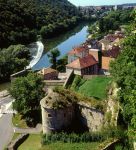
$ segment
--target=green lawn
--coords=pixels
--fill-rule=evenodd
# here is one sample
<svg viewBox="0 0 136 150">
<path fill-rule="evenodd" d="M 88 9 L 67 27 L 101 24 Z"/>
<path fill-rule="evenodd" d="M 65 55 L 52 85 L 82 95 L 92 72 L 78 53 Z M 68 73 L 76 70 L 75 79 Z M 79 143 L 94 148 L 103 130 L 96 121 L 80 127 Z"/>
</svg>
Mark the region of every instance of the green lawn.
<svg viewBox="0 0 136 150">
<path fill-rule="evenodd" d="M 80 87 L 79 85 L 78 92 L 86 96 L 93 97 L 101 99 L 105 99 L 107 96 L 107 87 L 109 83 L 111 80 L 111 78 L 105 77 L 96 77 L 85 81 Z"/>
<path fill-rule="evenodd" d="M 19 146 L 18 150 L 39 150 L 41 147 L 41 135 L 39 134 L 33 134 L 29 135 L 29 136 L 24 143 Z"/>
<path fill-rule="evenodd" d="M 18 149 L 19 150 L 97 150 L 97 148 L 100 143 L 95 142 L 89 143 L 75 143 L 69 144 L 71 143 L 66 143 L 58 142 L 43 146 L 42 148 L 41 145 L 41 135 L 36 135 L 33 134 L 29 135 L 29 136 L 23 144 L 22 143 Z"/>
</svg>

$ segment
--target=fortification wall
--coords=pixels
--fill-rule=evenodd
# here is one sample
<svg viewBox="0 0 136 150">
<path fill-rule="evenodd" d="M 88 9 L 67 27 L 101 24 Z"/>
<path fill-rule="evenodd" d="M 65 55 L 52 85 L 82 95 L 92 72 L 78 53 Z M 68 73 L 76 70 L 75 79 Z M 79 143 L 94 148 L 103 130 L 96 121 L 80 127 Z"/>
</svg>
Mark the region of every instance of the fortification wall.
<svg viewBox="0 0 136 150">
<path fill-rule="evenodd" d="M 95 108 L 92 107 L 91 104 L 84 102 L 79 102 L 77 106 L 78 112 L 77 110 L 78 117 L 81 123 L 89 129 L 89 131 L 99 131 L 101 128 L 103 124 L 104 118 L 104 114 L 100 111 Z"/>
<path fill-rule="evenodd" d="M 48 133 L 56 131 L 59 131 L 64 129 L 70 125 L 75 116 L 74 107 L 75 106 L 69 106 L 69 107 L 62 109 L 51 109 L 42 107 L 42 119 L 43 129 L 43 133 Z"/>
</svg>

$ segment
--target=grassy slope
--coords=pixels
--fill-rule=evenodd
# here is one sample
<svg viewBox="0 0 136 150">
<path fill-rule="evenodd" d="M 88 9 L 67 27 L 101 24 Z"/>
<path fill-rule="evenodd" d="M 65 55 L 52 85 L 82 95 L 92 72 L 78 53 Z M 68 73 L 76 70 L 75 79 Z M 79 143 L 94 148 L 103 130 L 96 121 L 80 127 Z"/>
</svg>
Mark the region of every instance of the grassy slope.
<svg viewBox="0 0 136 150">
<path fill-rule="evenodd" d="M 50 144 L 43 147 L 41 147 L 41 135 L 35 135 L 31 134 L 27 139 L 18 149 L 19 150 L 97 150 L 97 148 L 99 144 L 100 143 L 95 142 L 89 143 L 72 143 L 74 144 L 66 143 L 61 143 L 59 142 Z"/>
<path fill-rule="evenodd" d="M 33 134 L 29 135 L 29 136 L 23 144 L 21 144 L 21 146 L 17 149 L 20 150 L 37 150 L 41 148 L 41 135 L 37 134 L 38 135 L 34 134 L 36 135 Z"/>
<path fill-rule="evenodd" d="M 79 87 L 78 92 L 85 95 L 86 96 L 95 97 L 101 99 L 105 99 L 107 95 L 107 93 L 106 89 L 110 80 L 111 80 L 111 78 L 103 77 L 96 77 L 94 78 L 93 78 L 89 80 L 88 80 L 83 84 Z"/>
</svg>

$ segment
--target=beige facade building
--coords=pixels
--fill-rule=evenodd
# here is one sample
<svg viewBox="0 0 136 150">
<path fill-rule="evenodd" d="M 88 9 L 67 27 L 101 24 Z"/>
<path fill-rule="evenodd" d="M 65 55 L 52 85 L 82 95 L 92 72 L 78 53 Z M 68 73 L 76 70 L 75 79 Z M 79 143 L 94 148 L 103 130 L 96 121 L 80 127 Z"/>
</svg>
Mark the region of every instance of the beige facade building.
<svg viewBox="0 0 136 150">
<path fill-rule="evenodd" d="M 44 80 L 57 80 L 58 78 L 58 71 L 54 69 L 50 68 L 44 68 L 37 73 L 41 75 L 42 75 Z"/>
</svg>

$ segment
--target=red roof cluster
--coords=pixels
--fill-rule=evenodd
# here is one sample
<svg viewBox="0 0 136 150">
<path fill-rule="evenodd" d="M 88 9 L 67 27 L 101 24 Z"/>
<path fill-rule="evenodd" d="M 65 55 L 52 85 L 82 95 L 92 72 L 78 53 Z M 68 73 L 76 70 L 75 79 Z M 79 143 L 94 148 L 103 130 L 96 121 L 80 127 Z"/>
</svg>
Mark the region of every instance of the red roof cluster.
<svg viewBox="0 0 136 150">
<path fill-rule="evenodd" d="M 72 68 L 79 69 L 80 69 L 88 67 L 94 65 L 98 63 L 93 56 L 89 54 L 88 56 L 81 58 L 79 58 L 75 60 L 71 63 L 65 66 Z"/>
</svg>

